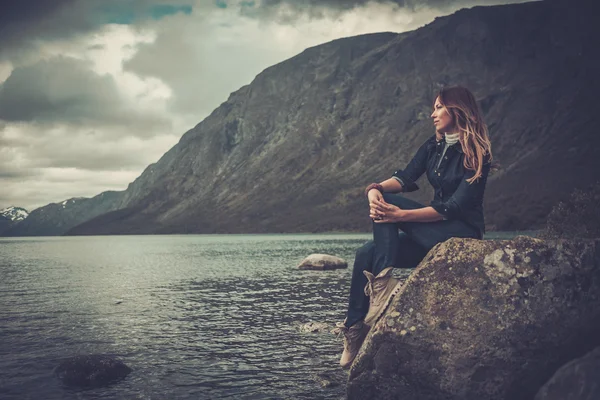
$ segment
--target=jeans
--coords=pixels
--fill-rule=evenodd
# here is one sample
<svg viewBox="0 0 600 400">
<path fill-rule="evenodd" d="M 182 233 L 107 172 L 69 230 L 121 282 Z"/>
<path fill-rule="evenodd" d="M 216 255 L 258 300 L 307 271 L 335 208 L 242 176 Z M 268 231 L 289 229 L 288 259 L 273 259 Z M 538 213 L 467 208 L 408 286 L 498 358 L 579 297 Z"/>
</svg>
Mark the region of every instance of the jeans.
<svg viewBox="0 0 600 400">
<path fill-rule="evenodd" d="M 459 220 L 442 220 L 434 222 L 373 223 L 373 240 L 368 242 L 357 250 L 352 275 L 348 310 L 345 325 L 349 327 L 361 320 L 366 316 L 369 306 L 369 298 L 363 293 L 368 280 L 363 273 L 364 269 L 376 276 L 384 269 L 390 266 L 397 268 L 415 268 L 434 245 L 453 237 L 474 238 L 480 238 L 479 230 Z M 419 203 L 406 198 L 400 195 L 385 193 L 383 196 L 385 201 L 404 209 L 417 209 L 425 207 Z"/>
</svg>

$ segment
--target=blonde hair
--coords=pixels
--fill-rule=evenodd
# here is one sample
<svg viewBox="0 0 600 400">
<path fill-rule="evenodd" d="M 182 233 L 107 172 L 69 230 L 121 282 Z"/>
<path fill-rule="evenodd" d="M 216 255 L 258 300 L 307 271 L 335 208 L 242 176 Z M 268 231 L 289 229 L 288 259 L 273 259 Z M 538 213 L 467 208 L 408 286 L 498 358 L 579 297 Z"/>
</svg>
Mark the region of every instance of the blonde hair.
<svg viewBox="0 0 600 400">
<path fill-rule="evenodd" d="M 459 138 L 463 152 L 465 155 L 463 164 L 466 169 L 475 171 L 474 176 L 466 181 L 472 183 L 480 178 L 482 174 L 482 169 L 484 164 L 492 161 L 491 143 L 488 134 L 488 130 L 474 96 L 468 89 L 460 86 L 454 86 L 441 89 L 436 97 L 447 110 L 451 117 L 455 127 L 459 132 Z"/>
</svg>

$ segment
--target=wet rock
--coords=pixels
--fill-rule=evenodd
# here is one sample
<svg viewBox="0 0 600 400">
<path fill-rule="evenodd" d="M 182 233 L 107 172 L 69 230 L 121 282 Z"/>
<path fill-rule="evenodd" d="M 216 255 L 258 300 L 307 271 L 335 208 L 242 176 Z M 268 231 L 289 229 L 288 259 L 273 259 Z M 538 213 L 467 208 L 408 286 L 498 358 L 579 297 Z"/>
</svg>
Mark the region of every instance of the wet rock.
<svg viewBox="0 0 600 400">
<path fill-rule="evenodd" d="M 348 268 L 347 262 L 341 258 L 329 255 L 323 254 L 311 254 L 302 261 L 298 266 L 299 269 L 308 270 L 328 270 Z"/>
<path fill-rule="evenodd" d="M 536 395 L 535 400 L 596 400 L 600 399 L 600 346 L 596 349 L 582 357 L 574 360 L 566 364 L 557 371 L 553 376 L 540 390 Z"/>
<path fill-rule="evenodd" d="M 324 333 L 328 332 L 331 328 L 329 324 L 324 323 L 314 322 L 307 322 L 309 323 L 302 324 L 299 328 L 300 332 L 303 333 Z"/>
<path fill-rule="evenodd" d="M 57 377 L 64 385 L 78 387 L 96 387 L 105 385 L 119 380 L 127 376 L 132 370 L 121 361 L 113 357 L 106 355 L 80 355 L 64 360 L 55 368 L 54 373 Z"/>
<path fill-rule="evenodd" d="M 539 389 L 558 368 L 570 360 L 600 345 L 600 240 L 562 240 L 548 241 L 520 236 L 513 240 L 487 241 L 454 238 L 436 246 L 413 272 L 378 323 L 373 327 L 351 369 L 347 389 L 349 399 L 401 399 L 405 400 L 474 399 L 532 399 Z"/>
<path fill-rule="evenodd" d="M 323 388 L 329 388 L 336 387 L 344 383 L 347 377 L 345 374 L 341 373 L 326 372 L 322 373 L 314 374 L 313 377 L 318 384 Z"/>
</svg>

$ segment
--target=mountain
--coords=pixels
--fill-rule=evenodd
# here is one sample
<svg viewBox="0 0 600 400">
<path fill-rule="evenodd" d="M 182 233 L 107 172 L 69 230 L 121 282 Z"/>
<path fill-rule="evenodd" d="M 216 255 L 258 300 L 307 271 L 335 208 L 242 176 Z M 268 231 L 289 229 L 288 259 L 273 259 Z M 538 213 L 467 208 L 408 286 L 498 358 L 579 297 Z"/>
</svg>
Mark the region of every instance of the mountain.
<svg viewBox="0 0 600 400">
<path fill-rule="evenodd" d="M 0 216 L 4 217 L 14 222 L 18 222 L 23 220 L 28 217 L 29 214 L 27 210 L 23 208 L 11 206 L 0 211 Z"/>
<path fill-rule="evenodd" d="M 12 226 L 1 235 L 5 236 L 47 236 L 60 235 L 77 225 L 83 223 L 89 219 L 113 210 L 119 207 L 121 198 L 123 192 L 110 191 L 104 192 L 92 198 L 74 198 L 66 200 L 60 203 L 52 203 L 32 211 L 27 218 Z"/>
<path fill-rule="evenodd" d="M 0 211 L 0 235 L 6 231 L 17 223 L 24 220 L 28 215 L 27 210 L 23 208 L 11 206 Z"/>
<path fill-rule="evenodd" d="M 156 163 L 149 166 L 120 196 L 109 211 L 69 230 L 68 234 L 126 234 L 163 233 L 368 231 L 370 223 L 362 190 L 368 183 L 388 178 L 396 169 L 404 167 L 421 143 L 434 133 L 430 115 L 436 90 L 446 85 L 461 84 L 471 89 L 479 100 L 490 130 L 494 154 L 501 167 L 488 181 L 485 203 L 487 228 L 501 230 L 533 229 L 541 227 L 552 206 L 576 188 L 582 187 L 597 179 L 600 138 L 595 129 L 591 107 L 599 91 L 598 76 L 600 61 L 592 1 L 547 1 L 467 9 L 442 17 L 419 29 L 401 34 L 381 33 L 341 39 L 305 50 L 299 55 L 264 70 L 250 84 L 239 89 L 188 133 Z M 425 179 L 420 180 L 421 190 L 409 196 L 428 205 L 432 194 Z"/>
</svg>

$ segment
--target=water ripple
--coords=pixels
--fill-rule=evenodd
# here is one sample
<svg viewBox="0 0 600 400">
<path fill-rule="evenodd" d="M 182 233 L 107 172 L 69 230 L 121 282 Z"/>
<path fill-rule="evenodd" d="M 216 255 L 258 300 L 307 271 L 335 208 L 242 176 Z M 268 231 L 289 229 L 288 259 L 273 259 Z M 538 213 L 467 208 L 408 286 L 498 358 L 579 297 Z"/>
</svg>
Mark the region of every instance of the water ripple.
<svg viewBox="0 0 600 400">
<path fill-rule="evenodd" d="M 337 367 L 341 344 L 329 333 L 300 333 L 299 325 L 309 322 L 335 323 L 343 318 L 351 270 L 299 271 L 295 267 L 307 254 L 328 253 L 346 258 L 351 264 L 355 250 L 367 239 L 367 235 L 257 235 L 199 236 L 70 237 L 0 240 L 0 361 L 0 398 L 5 399 L 209 399 L 338 399 L 343 397 L 346 374 Z M 134 370 L 125 380 L 104 388 L 77 390 L 61 387 L 51 372 L 63 357 L 92 353 L 115 354 Z M 334 387 L 323 388 L 318 381 L 323 373 L 337 383 Z"/>
</svg>

